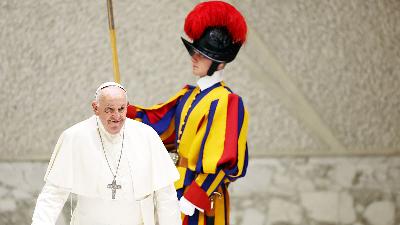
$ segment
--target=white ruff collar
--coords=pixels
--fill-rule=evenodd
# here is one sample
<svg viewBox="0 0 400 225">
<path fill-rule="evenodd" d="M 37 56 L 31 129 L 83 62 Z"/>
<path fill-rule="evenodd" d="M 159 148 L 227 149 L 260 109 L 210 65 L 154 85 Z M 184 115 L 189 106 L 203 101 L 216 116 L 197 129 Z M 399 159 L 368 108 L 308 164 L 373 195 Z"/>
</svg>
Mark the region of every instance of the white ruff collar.
<svg viewBox="0 0 400 225">
<path fill-rule="evenodd" d="M 206 75 L 206 76 L 201 77 L 197 82 L 198 85 L 201 91 L 202 91 L 212 86 L 217 83 L 221 82 L 223 80 L 222 77 L 223 70 L 218 70 L 220 71 L 215 71 L 213 75 L 211 76 Z"/>
</svg>

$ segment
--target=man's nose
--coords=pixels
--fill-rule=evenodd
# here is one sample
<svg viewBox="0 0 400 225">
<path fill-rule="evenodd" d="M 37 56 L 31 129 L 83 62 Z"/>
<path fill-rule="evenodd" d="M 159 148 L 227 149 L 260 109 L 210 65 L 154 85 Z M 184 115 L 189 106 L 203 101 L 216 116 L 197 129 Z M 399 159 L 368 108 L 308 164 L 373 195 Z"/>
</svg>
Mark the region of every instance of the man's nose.
<svg viewBox="0 0 400 225">
<path fill-rule="evenodd" d="M 122 115 L 117 111 L 113 111 L 115 112 L 112 112 L 111 116 L 114 118 L 118 118 Z"/>
</svg>

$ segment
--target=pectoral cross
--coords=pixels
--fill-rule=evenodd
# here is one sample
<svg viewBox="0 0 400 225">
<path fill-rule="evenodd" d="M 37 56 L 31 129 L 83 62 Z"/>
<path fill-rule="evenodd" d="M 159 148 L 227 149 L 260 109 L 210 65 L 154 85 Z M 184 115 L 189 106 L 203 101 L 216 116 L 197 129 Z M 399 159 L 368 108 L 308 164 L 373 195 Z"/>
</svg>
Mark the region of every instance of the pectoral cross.
<svg viewBox="0 0 400 225">
<path fill-rule="evenodd" d="M 115 178 L 110 185 L 109 183 L 107 186 L 107 188 L 113 189 L 112 190 L 112 199 L 115 199 L 116 191 L 117 189 L 121 189 L 122 187 L 121 185 L 117 185 L 116 182 Z"/>
</svg>

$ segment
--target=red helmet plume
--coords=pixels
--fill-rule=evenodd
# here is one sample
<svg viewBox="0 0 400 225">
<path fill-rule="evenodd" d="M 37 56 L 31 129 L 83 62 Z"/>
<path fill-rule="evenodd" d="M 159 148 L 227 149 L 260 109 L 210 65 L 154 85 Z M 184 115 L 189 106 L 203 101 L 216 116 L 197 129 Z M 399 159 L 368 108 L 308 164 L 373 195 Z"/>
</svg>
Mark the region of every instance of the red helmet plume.
<svg viewBox="0 0 400 225">
<path fill-rule="evenodd" d="M 225 2 L 219 1 L 210 1 L 208 2 L 203 2 L 197 5 L 187 16 L 185 20 L 184 30 L 187 35 L 193 40 L 199 39 L 207 27 L 226 27 L 230 34 L 234 43 L 244 43 L 246 39 L 247 30 L 247 26 L 244 18 L 240 12 L 236 8 L 229 4 Z"/>
</svg>

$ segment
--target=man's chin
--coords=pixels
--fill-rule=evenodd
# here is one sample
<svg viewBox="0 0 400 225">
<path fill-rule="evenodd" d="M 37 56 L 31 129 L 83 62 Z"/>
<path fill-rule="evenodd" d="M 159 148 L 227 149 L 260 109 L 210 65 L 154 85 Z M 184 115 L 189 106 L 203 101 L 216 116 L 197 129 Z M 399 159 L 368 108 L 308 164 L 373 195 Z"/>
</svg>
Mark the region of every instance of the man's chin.
<svg viewBox="0 0 400 225">
<path fill-rule="evenodd" d="M 119 133 L 120 129 L 114 129 L 116 130 L 113 129 L 107 132 L 111 133 L 110 134 L 114 135 Z"/>
<path fill-rule="evenodd" d="M 119 127 L 109 127 L 108 132 L 111 134 L 115 134 L 119 133 L 122 127 L 118 126 Z"/>
<path fill-rule="evenodd" d="M 197 72 L 193 71 L 193 75 L 196 77 L 201 77 L 201 75 Z"/>
</svg>

